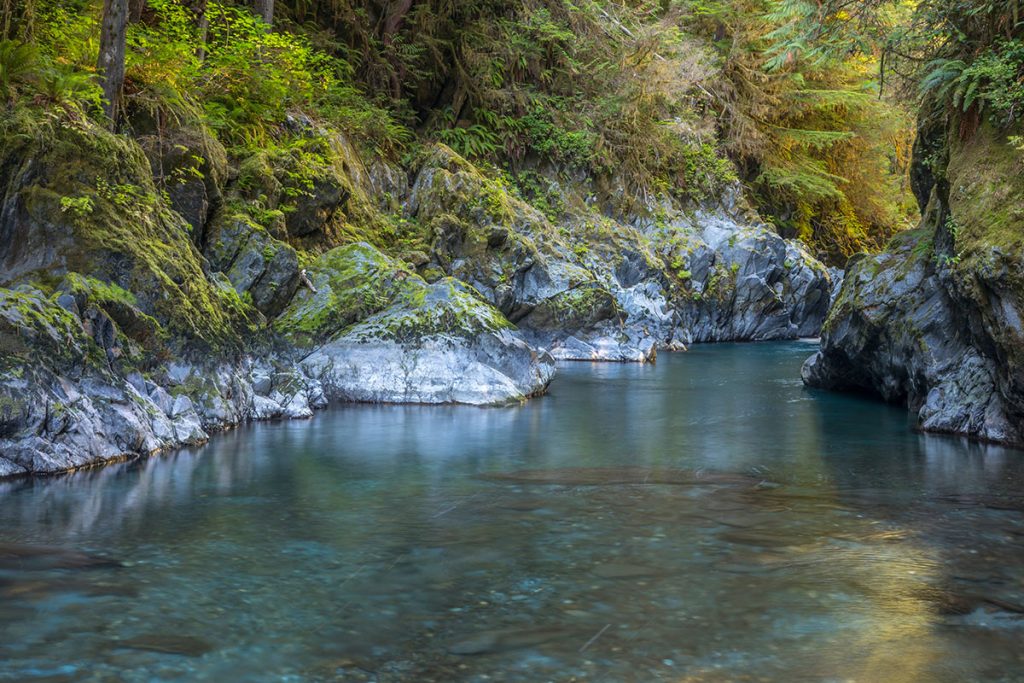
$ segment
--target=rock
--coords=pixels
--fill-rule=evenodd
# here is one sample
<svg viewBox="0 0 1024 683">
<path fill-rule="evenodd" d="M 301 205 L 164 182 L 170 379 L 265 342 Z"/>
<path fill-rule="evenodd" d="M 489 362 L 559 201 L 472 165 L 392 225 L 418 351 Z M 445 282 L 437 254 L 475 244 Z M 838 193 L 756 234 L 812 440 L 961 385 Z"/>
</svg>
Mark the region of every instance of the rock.
<svg viewBox="0 0 1024 683">
<path fill-rule="evenodd" d="M 387 402 L 496 404 L 517 401 L 544 392 L 555 371 L 549 355 L 536 353 L 501 314 L 454 280 L 444 280 L 429 286 L 421 280 L 387 309 L 344 331 L 301 362 L 307 374 L 321 382 L 327 398 L 350 401 Z"/>
<path fill-rule="evenodd" d="M 961 434 L 998 442 L 1024 443 L 1024 280 L 1019 233 L 1024 220 L 1017 209 L 1024 201 L 1024 185 L 1019 154 L 985 123 L 968 141 L 935 125 L 923 125 L 915 149 L 914 191 L 922 207 L 922 220 L 919 229 L 896 236 L 881 255 L 850 260 L 842 288 L 825 327 L 820 351 L 803 366 L 804 383 L 825 389 L 870 391 L 889 401 L 905 404 L 915 415 L 923 430 Z M 942 174 L 924 167 L 923 149 L 948 150 L 948 166 Z"/>
<path fill-rule="evenodd" d="M 175 398 L 169 417 L 178 418 L 188 413 L 190 414 L 195 413 L 195 409 L 191 400 L 186 395 L 180 395 Z"/>
<path fill-rule="evenodd" d="M 145 134 L 137 136 L 138 143 L 148 158 L 155 181 L 167 194 L 171 208 L 182 216 L 191 228 L 194 242 L 199 246 L 204 240 L 204 231 L 210 217 L 223 203 L 222 188 L 227 175 L 227 154 L 220 142 L 204 130 L 161 126 L 159 132 L 151 135 Z"/>
<path fill-rule="evenodd" d="M 204 640 L 190 636 L 159 633 L 161 634 L 144 634 L 123 640 L 113 641 L 110 646 L 116 647 L 192 657 L 198 657 L 212 651 L 213 647 Z"/>
<path fill-rule="evenodd" d="M 283 410 L 280 404 L 269 398 L 257 394 L 253 398 L 251 410 L 251 418 L 257 420 L 267 420 L 277 418 L 283 414 Z"/>
<path fill-rule="evenodd" d="M 238 215 L 220 220 L 210 228 L 210 235 L 204 252 L 215 270 L 222 271 L 239 294 L 248 293 L 257 309 L 269 318 L 279 314 L 289 302 L 299 286 L 299 271 L 297 254 L 292 247 L 270 236 L 266 231 L 243 216 Z"/>
<path fill-rule="evenodd" d="M 641 565 L 618 562 L 601 563 L 592 569 L 591 573 L 598 578 L 617 579 L 653 578 L 663 576 L 667 573 L 662 569 Z"/>
<path fill-rule="evenodd" d="M 478 655 L 505 652 L 534 647 L 580 635 L 579 629 L 573 629 L 557 626 L 541 626 L 532 628 L 485 631 L 448 646 L 448 653 L 459 655 Z"/>
<path fill-rule="evenodd" d="M 80 551 L 58 547 L 0 543 L 0 568 L 7 570 L 34 571 L 56 569 L 98 569 L 123 567 L 122 563 L 114 559 Z"/>
<path fill-rule="evenodd" d="M 688 343 L 716 341 L 789 339 L 817 335 L 828 311 L 831 284 L 828 271 L 796 242 L 782 239 L 772 229 L 756 225 L 743 225 L 728 215 L 700 213 L 696 218 L 696 241 L 691 237 L 676 258 L 689 278 L 693 292 L 689 300 L 680 303 L 681 326 L 688 331 Z"/>
<path fill-rule="evenodd" d="M 384 255 L 380 251 L 366 243 L 358 243 L 333 249 L 322 255 L 310 269 L 309 274 L 317 292 L 301 289 L 274 324 L 274 329 L 291 344 L 300 348 L 312 348 L 358 321 L 381 311 L 402 293 L 410 293 L 417 288 L 415 284 L 420 278 L 410 276 L 401 263 Z"/>
<path fill-rule="evenodd" d="M 679 348 L 696 341 L 787 339 L 818 334 L 829 305 L 830 275 L 798 242 L 781 239 L 770 227 L 750 223 L 743 208 L 734 199 L 690 216 L 674 210 L 667 225 L 638 221 L 639 227 L 612 220 L 576 201 L 567 225 L 556 227 L 544 216 L 450 150 L 439 145 L 428 154 L 410 193 L 406 212 L 421 222 L 431 224 L 435 237 L 431 257 L 449 275 L 469 283 L 519 327 L 530 342 L 547 348 L 555 358 L 570 360 L 650 361 L 658 348 Z M 568 198 L 571 191 L 559 189 Z"/>
</svg>

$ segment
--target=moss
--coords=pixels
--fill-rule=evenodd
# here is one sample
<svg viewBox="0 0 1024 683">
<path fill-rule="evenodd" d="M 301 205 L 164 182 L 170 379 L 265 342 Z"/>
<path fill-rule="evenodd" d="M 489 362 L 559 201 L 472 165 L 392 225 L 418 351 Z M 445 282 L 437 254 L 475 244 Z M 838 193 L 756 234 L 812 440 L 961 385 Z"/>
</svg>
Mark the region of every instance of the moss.
<svg viewBox="0 0 1024 683">
<path fill-rule="evenodd" d="M 259 223 L 269 225 L 261 216 L 268 211 L 283 215 L 288 228 L 289 240 L 296 248 L 320 252 L 349 242 L 366 241 L 383 248 L 392 248 L 399 237 L 397 227 L 374 205 L 368 172 L 358 151 L 340 134 L 328 132 L 318 136 L 287 139 L 276 145 L 251 152 L 240 161 L 235 193 L 230 199 L 238 210 L 240 204 Z"/>
<path fill-rule="evenodd" d="M 614 296 L 607 288 L 596 282 L 588 282 L 560 293 L 541 302 L 530 314 L 530 325 L 535 328 L 562 331 L 574 331 L 603 320 L 620 319 L 624 317 Z"/>
<path fill-rule="evenodd" d="M 85 333 L 79 319 L 56 303 L 56 294 L 48 296 L 38 289 L 23 286 L 15 289 L 0 288 L 0 343 L 1 355 L 27 357 L 38 354 L 49 362 L 73 362 L 98 358 L 101 353 L 93 342 Z"/>
<path fill-rule="evenodd" d="M 6 152 L 4 163 L 30 163 L 46 172 L 33 175 L 31 171 L 19 173 L 23 203 L 33 225 L 44 229 L 67 270 L 88 274 L 96 280 L 111 283 L 133 295 L 139 308 L 161 321 L 174 335 L 205 342 L 215 349 L 238 348 L 238 329 L 251 313 L 227 307 L 220 291 L 209 282 L 203 271 L 201 258 L 190 238 L 188 223 L 169 209 L 153 182 L 149 164 L 141 149 L 131 139 L 111 133 L 85 119 L 66 119 L 47 127 L 36 127 L 34 140 L 28 141 L 25 129 L 5 127 L 1 148 Z M 61 211 L 61 200 L 67 197 L 91 197 L 94 206 L 89 213 Z"/>
<path fill-rule="evenodd" d="M 322 341 L 357 321 L 384 309 L 402 292 L 415 288 L 416 281 L 423 284 L 419 277 L 410 273 L 403 265 L 366 243 L 357 243 L 329 250 L 308 266 L 309 276 L 317 290 L 315 294 L 303 288 L 274 323 L 274 329 L 296 345 L 309 346 Z"/>
<path fill-rule="evenodd" d="M 134 295 L 116 284 L 102 281 L 90 276 L 84 276 L 78 273 L 69 273 L 65 278 L 70 291 L 75 294 L 84 294 L 100 303 L 116 303 L 126 306 L 136 307 L 138 302 Z"/>
<path fill-rule="evenodd" d="M 1019 254 L 1024 248 L 1024 155 L 1014 148 L 1003 135 L 993 130 L 989 124 L 984 124 L 972 138 L 955 146 L 950 155 L 950 161 L 946 173 L 949 180 L 949 206 L 956 223 L 960 226 L 956 249 L 964 252 L 965 262 L 975 266 L 993 248 Z"/>
<path fill-rule="evenodd" d="M 402 343 L 416 343 L 427 337 L 438 336 L 457 336 L 472 338 L 484 333 L 516 328 L 496 309 L 483 300 L 477 292 L 458 280 L 446 278 L 430 286 L 417 279 L 397 297 L 394 305 L 383 312 L 365 321 L 352 330 L 351 335 L 358 340 L 373 342 L 382 338 Z"/>
</svg>

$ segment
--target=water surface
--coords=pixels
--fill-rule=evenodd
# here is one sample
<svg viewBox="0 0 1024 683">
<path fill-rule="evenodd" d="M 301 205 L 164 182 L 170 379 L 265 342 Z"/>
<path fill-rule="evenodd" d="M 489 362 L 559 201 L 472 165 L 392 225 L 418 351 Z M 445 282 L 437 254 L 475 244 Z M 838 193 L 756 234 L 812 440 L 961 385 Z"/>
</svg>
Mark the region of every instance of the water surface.
<svg viewBox="0 0 1024 683">
<path fill-rule="evenodd" d="M 905 411 L 864 398 L 807 391 L 799 381 L 799 366 L 814 348 L 804 343 L 698 346 L 686 354 L 662 355 L 656 366 L 564 364 L 548 396 L 516 408 L 337 406 L 308 421 L 253 425 L 219 437 L 203 448 L 59 478 L 0 483 L 0 680 L 25 681 L 886 681 L 1024 681 L 1024 452 L 913 433 Z"/>
</svg>

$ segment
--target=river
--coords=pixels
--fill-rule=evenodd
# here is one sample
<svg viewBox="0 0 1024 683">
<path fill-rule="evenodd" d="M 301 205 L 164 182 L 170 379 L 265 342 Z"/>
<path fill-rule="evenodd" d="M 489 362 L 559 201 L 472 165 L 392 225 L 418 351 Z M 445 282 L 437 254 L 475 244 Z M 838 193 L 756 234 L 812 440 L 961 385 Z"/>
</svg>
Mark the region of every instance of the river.
<svg viewBox="0 0 1024 683">
<path fill-rule="evenodd" d="M 913 432 L 905 410 L 862 397 L 808 391 L 799 382 L 799 368 L 814 346 L 797 343 L 697 346 L 684 354 L 663 354 L 655 365 L 563 364 L 548 396 L 511 408 L 343 405 L 304 421 L 256 424 L 217 437 L 205 447 L 61 477 L 0 482 L 0 681 L 737 681 L 904 682 L 1024 681 L 1024 452 Z"/>
</svg>

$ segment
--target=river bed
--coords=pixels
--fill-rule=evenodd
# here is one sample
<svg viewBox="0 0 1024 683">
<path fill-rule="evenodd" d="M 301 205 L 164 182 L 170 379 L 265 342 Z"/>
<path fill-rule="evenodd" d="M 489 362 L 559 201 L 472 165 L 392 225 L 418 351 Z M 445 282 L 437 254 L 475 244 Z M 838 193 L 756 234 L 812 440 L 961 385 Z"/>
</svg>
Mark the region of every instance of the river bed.
<svg viewBox="0 0 1024 683">
<path fill-rule="evenodd" d="M 697 346 L 684 354 L 663 354 L 655 365 L 564 363 L 548 395 L 514 408 L 343 405 L 304 421 L 256 424 L 217 437 L 205 447 L 55 478 L 0 482 L 0 681 L 804 681 L 913 682 L 1024 681 L 1024 452 L 913 432 L 905 410 L 864 397 L 809 391 L 799 382 L 800 363 L 815 350 L 810 342 L 789 343 Z"/>
</svg>

